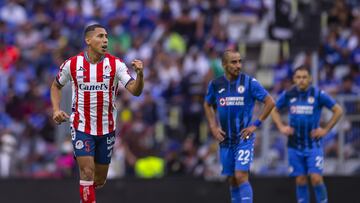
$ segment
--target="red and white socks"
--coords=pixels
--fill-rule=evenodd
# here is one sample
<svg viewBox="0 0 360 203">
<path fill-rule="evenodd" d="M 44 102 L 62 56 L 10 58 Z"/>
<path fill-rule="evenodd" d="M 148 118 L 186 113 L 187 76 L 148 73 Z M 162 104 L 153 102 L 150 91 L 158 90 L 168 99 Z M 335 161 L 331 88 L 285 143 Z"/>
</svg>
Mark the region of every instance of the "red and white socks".
<svg viewBox="0 0 360 203">
<path fill-rule="evenodd" d="M 80 194 L 81 202 L 84 203 L 96 203 L 95 194 L 94 181 L 90 181 L 80 180 Z"/>
</svg>

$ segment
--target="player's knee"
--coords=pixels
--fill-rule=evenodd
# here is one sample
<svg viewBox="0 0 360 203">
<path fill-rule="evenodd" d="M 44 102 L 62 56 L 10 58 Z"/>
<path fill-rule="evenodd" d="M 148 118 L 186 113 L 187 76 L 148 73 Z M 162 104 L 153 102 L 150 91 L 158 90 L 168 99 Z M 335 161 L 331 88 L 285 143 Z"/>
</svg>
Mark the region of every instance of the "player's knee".
<svg viewBox="0 0 360 203">
<path fill-rule="evenodd" d="M 237 172 L 235 173 L 235 177 L 237 184 L 238 185 L 242 185 L 240 184 L 244 183 L 248 181 L 248 173 L 244 172 Z"/>
<path fill-rule="evenodd" d="M 94 186 L 95 184 L 95 189 L 99 189 L 103 187 L 105 185 L 106 181 L 106 179 L 102 179 L 100 180 L 96 180 Z"/>
<path fill-rule="evenodd" d="M 303 185 L 307 184 L 307 176 L 299 176 L 297 177 L 296 178 L 296 184 L 299 185 Z"/>
<path fill-rule="evenodd" d="M 80 171 L 80 176 L 81 176 L 83 180 L 89 180 L 89 181 L 94 179 L 94 169 L 93 167 L 85 166 L 81 168 Z"/>
<path fill-rule="evenodd" d="M 311 177 L 311 181 L 312 185 L 318 185 L 322 183 L 323 183 L 323 179 L 321 175 L 317 174 L 312 174 Z"/>
<path fill-rule="evenodd" d="M 228 183 L 232 186 L 237 186 L 237 182 L 234 176 L 231 176 L 227 178 Z"/>
</svg>

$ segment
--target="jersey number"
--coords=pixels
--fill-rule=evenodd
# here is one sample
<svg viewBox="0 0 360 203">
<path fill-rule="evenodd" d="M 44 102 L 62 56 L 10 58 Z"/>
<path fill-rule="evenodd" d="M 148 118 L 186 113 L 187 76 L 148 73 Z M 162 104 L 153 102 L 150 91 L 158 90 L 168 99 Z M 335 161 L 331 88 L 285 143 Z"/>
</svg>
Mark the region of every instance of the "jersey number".
<svg viewBox="0 0 360 203">
<path fill-rule="evenodd" d="M 249 157 L 250 159 L 250 150 L 239 150 L 238 162 L 239 160 L 241 163 L 242 164 L 246 164 L 250 161 Z"/>
<path fill-rule="evenodd" d="M 316 156 L 315 159 L 316 163 L 315 166 L 320 169 L 323 169 L 323 157 L 321 156 Z"/>
</svg>

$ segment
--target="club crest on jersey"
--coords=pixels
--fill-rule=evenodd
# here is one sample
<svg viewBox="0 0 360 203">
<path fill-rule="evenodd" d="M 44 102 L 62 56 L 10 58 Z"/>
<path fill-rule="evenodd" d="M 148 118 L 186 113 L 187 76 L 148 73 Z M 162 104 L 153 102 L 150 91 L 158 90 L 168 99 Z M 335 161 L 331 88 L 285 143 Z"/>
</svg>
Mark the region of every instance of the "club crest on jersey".
<svg viewBox="0 0 360 203">
<path fill-rule="evenodd" d="M 105 68 L 103 78 L 105 79 L 109 79 L 111 77 L 110 74 L 111 70 L 110 66 L 106 65 Z"/>
<path fill-rule="evenodd" d="M 240 85 L 237 90 L 240 94 L 244 93 L 245 89 L 245 87 L 241 85 Z"/>
<path fill-rule="evenodd" d="M 110 74 L 111 70 L 110 66 L 106 65 L 105 68 L 104 73 L 106 74 Z"/>
<path fill-rule="evenodd" d="M 308 103 L 313 104 L 315 100 L 314 97 L 310 96 L 308 99 Z"/>
<path fill-rule="evenodd" d="M 86 71 L 81 65 L 77 71 Z"/>
<path fill-rule="evenodd" d="M 77 142 L 76 140 L 75 147 L 75 148 L 80 150 L 81 149 L 84 147 L 84 144 L 82 140 L 78 140 Z"/>
</svg>

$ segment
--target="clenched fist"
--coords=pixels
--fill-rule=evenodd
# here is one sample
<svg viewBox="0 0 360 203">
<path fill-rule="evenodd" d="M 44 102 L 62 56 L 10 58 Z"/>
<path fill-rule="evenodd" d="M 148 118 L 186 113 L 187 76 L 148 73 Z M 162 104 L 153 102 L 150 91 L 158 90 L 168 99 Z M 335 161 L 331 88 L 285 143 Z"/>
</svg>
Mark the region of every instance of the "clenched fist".
<svg viewBox="0 0 360 203">
<path fill-rule="evenodd" d="M 136 59 L 132 61 L 131 64 L 137 74 L 138 75 L 142 75 L 143 73 L 143 62 L 140 60 Z"/>
<path fill-rule="evenodd" d="M 53 115 L 53 119 L 55 122 L 55 123 L 59 125 L 60 124 L 63 122 L 65 122 L 69 117 L 70 116 L 63 111 L 59 110 L 58 111 L 54 111 Z"/>
</svg>

